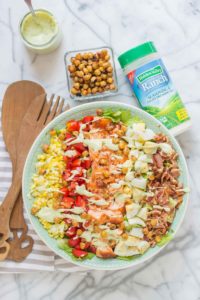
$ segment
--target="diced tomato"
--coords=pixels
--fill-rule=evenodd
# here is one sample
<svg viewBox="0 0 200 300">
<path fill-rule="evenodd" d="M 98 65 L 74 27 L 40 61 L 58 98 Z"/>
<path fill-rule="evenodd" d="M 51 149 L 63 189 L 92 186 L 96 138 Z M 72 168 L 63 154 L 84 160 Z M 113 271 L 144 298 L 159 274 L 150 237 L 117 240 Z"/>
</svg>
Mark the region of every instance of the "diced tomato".
<svg viewBox="0 0 200 300">
<path fill-rule="evenodd" d="M 84 222 L 83 227 L 84 228 L 86 228 L 90 226 L 91 222 L 91 221 L 88 220 Z"/>
<path fill-rule="evenodd" d="M 90 246 L 90 242 L 86 242 L 83 244 L 85 244 L 84 248 L 81 249 L 83 250 L 88 250 Z"/>
<path fill-rule="evenodd" d="M 79 159 L 74 159 L 76 160 L 72 161 L 72 168 L 76 168 L 81 166 L 81 160 Z"/>
<path fill-rule="evenodd" d="M 76 236 L 72 238 L 71 237 L 68 241 L 68 244 L 69 246 L 74 248 L 76 246 L 80 244 L 81 240 L 81 238 Z"/>
<path fill-rule="evenodd" d="M 77 178 L 79 177 L 75 178 L 75 181 L 79 186 L 85 184 L 85 180 L 81 178 Z"/>
<path fill-rule="evenodd" d="M 86 201 L 83 197 L 79 196 L 77 196 L 77 198 L 75 200 L 75 206 L 81 207 L 85 207 L 87 202 Z"/>
<path fill-rule="evenodd" d="M 82 163 L 81 164 L 84 169 L 89 169 L 91 166 L 91 160 L 90 159 L 82 161 Z"/>
<path fill-rule="evenodd" d="M 77 151 L 83 153 L 81 152 L 85 151 L 86 148 L 83 143 L 79 142 L 81 143 L 77 143 L 73 145 L 74 149 L 77 150 Z"/>
<path fill-rule="evenodd" d="M 82 119 L 82 123 L 85 123 L 83 124 L 88 123 L 92 121 L 93 121 L 94 117 L 95 116 L 87 116 Z"/>
<path fill-rule="evenodd" d="M 81 248 L 80 249 L 80 244 L 77 245 L 73 248 L 78 249 L 80 250 Z"/>
<path fill-rule="evenodd" d="M 72 134 L 67 132 L 65 136 L 67 140 L 73 138 L 73 135 Z"/>
<path fill-rule="evenodd" d="M 93 253 L 96 254 L 96 247 L 90 244 L 88 251 Z"/>
<path fill-rule="evenodd" d="M 75 131 L 79 131 L 80 127 L 80 123 L 78 121 L 72 120 L 73 121 L 70 121 L 67 123 L 67 127 L 68 131 L 72 132 Z"/>
<path fill-rule="evenodd" d="M 68 160 L 68 157 L 67 156 L 63 156 L 63 159 L 66 164 Z"/>
<path fill-rule="evenodd" d="M 88 252 L 81 250 L 77 249 L 73 249 L 72 252 L 75 257 L 79 258 L 83 258 L 87 256 L 88 254 Z"/>
<path fill-rule="evenodd" d="M 69 190 L 69 195 L 71 196 L 75 196 L 76 192 L 75 194 L 76 184 L 77 186 L 76 182 L 71 182 L 68 188 Z"/>
<path fill-rule="evenodd" d="M 67 218 L 64 218 L 63 220 L 66 224 L 70 225 L 72 222 L 72 220 Z"/>
<path fill-rule="evenodd" d="M 71 208 L 74 202 L 74 199 L 70 197 L 66 196 L 64 196 L 61 202 L 62 206 L 64 206 L 66 208 Z"/>
<path fill-rule="evenodd" d="M 61 192 L 65 194 L 65 196 L 67 196 L 69 192 L 68 188 L 66 187 L 62 187 L 60 190 Z"/>
<path fill-rule="evenodd" d="M 62 176 L 65 181 L 69 180 L 68 179 L 71 175 L 71 174 L 70 170 L 66 170 L 64 171 Z"/>
<path fill-rule="evenodd" d="M 77 228 L 73 226 L 71 226 L 65 233 L 65 234 L 68 238 L 72 238 L 76 236 Z"/>
</svg>

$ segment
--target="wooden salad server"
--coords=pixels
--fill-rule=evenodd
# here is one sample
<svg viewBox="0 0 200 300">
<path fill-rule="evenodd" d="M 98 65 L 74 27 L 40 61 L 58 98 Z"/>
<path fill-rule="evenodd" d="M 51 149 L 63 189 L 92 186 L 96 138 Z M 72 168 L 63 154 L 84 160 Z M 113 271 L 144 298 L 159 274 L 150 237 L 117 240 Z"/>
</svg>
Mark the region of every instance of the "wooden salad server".
<svg viewBox="0 0 200 300">
<path fill-rule="evenodd" d="M 1 253 L 1 250 L 5 248 L 6 241 L 10 236 L 10 231 L 9 224 L 12 210 L 14 206 L 21 189 L 22 173 L 23 173 L 24 161 L 33 142 L 36 137 L 41 130 L 49 122 L 57 115 L 61 112 L 63 107 L 64 102 L 63 99 L 59 105 L 60 96 L 58 97 L 56 102 L 51 112 L 51 107 L 53 99 L 53 96 L 49 102 L 49 104 L 46 100 L 46 94 L 39 96 L 32 102 L 25 115 L 22 121 L 18 137 L 17 148 L 17 155 L 16 168 L 13 179 L 12 184 L 0 208 L 0 221 L 1 219 L 0 228 L 0 260 L 5 260 L 5 253 Z"/>
<path fill-rule="evenodd" d="M 45 93 L 44 88 L 40 85 L 31 81 L 24 80 L 15 82 L 8 86 L 3 99 L 2 110 L 2 129 L 4 141 L 12 163 L 13 173 L 15 172 L 16 166 L 16 159 L 17 143 L 19 132 L 20 126 L 23 118 L 28 108 L 34 99 L 38 96 Z M 13 237 L 8 240 L 10 248 L 7 258 L 16 261 L 20 261 L 26 258 L 27 255 L 32 251 L 33 243 L 33 239 L 27 235 L 28 228 L 25 221 L 23 211 L 23 201 L 21 191 L 11 214 L 10 227 Z M 24 248 L 22 245 L 25 241 L 27 245 Z"/>
</svg>

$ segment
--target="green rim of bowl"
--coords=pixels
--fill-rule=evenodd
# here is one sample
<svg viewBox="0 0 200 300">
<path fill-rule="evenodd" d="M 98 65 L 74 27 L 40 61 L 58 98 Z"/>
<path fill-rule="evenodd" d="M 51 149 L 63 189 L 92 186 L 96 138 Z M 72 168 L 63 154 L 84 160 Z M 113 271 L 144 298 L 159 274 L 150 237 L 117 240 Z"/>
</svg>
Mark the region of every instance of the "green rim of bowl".
<svg viewBox="0 0 200 300">
<path fill-rule="evenodd" d="M 50 237 L 37 218 L 33 216 L 30 212 L 33 200 L 30 196 L 30 191 L 31 179 L 35 169 L 35 164 L 37 157 L 37 155 L 41 153 L 41 145 L 49 142 L 49 135 L 48 133 L 51 128 L 63 128 L 67 120 L 74 119 L 79 119 L 84 116 L 96 112 L 96 109 L 112 108 L 113 109 L 129 109 L 133 115 L 139 116 L 146 124 L 150 128 L 156 132 L 161 132 L 168 136 L 173 146 L 179 155 L 179 164 L 181 171 L 180 181 L 184 184 L 184 188 L 189 186 L 189 179 L 187 165 L 182 151 L 178 143 L 169 131 L 156 119 L 147 113 L 140 109 L 130 105 L 116 102 L 104 101 L 99 101 L 97 102 L 83 104 L 64 112 L 47 125 L 39 135 L 33 144 L 30 150 L 25 163 L 22 182 L 22 188 L 24 203 L 27 213 L 33 227 L 43 242 L 55 253 L 67 261 L 79 266 L 99 270 L 117 270 L 137 265 L 143 263 L 158 254 L 166 245 L 160 246 L 155 246 L 154 248 L 150 248 L 146 253 L 141 256 L 129 261 L 126 261 L 118 259 L 109 259 L 105 260 L 95 257 L 90 260 L 75 261 L 64 251 L 58 248 L 56 240 Z M 184 195 L 183 202 L 177 211 L 176 215 L 171 227 L 173 231 L 173 238 L 182 222 L 185 215 L 189 199 L 189 195 L 188 193 Z"/>
</svg>

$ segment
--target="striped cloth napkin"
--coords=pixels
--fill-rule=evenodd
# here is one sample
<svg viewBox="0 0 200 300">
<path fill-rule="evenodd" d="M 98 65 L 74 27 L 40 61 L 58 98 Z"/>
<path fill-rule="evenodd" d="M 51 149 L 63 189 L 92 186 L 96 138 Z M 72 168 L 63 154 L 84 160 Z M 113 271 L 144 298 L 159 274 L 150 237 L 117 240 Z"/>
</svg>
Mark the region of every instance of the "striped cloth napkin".
<svg viewBox="0 0 200 300">
<path fill-rule="evenodd" d="M 7 261 L 0 262 L 0 273 L 15 273 L 22 272 L 45 271 L 57 271 L 59 270 L 68 272 L 85 271 L 86 269 L 77 266 L 67 262 L 63 259 L 52 252 L 40 239 L 34 230 L 29 220 L 25 211 L 24 210 L 25 220 L 28 225 L 29 229 L 28 233 L 31 235 L 34 240 L 34 244 L 32 253 L 22 262 L 18 263 L 11 261 L 5 260 Z M 2 130 L 0 126 L 0 204 L 4 198 L 11 183 L 12 179 L 12 165 L 9 156 L 8 152 L 6 150 L 5 145 L 3 139 Z M 0 122 L 1 125 L 1 119 Z"/>
</svg>

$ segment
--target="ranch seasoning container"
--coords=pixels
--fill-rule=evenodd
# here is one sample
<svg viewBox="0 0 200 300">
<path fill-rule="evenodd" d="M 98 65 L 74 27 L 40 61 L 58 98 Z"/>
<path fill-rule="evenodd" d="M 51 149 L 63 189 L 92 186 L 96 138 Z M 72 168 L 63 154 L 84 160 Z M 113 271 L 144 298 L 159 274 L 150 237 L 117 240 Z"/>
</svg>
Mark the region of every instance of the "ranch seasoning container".
<svg viewBox="0 0 200 300">
<path fill-rule="evenodd" d="M 129 50 L 118 57 L 119 62 L 142 109 L 151 114 L 166 126 L 175 136 L 181 133 L 191 126 L 191 122 L 185 107 L 177 91 L 174 86 L 167 70 L 157 52 L 156 48 L 152 42 L 147 42 Z"/>
</svg>

